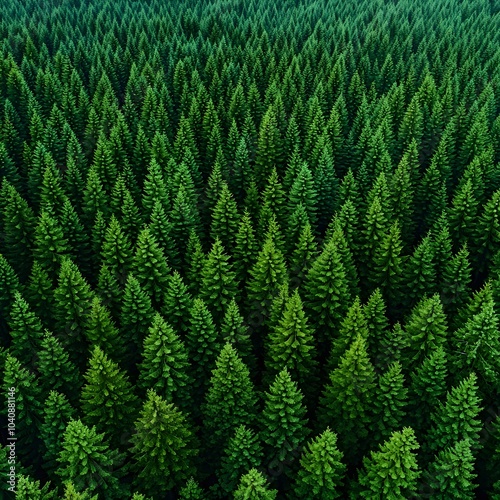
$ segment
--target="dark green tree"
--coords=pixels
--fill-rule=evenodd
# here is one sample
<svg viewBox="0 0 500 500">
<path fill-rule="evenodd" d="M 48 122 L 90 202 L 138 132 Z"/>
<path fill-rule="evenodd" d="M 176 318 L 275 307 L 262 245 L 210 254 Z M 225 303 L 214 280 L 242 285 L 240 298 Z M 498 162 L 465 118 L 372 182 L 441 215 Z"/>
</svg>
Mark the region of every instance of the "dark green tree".
<svg viewBox="0 0 500 500">
<path fill-rule="evenodd" d="M 269 489 L 269 485 L 263 475 L 256 469 L 252 468 L 250 471 L 241 477 L 234 495 L 234 500 L 275 500 L 278 492 L 273 489 Z"/>
</svg>

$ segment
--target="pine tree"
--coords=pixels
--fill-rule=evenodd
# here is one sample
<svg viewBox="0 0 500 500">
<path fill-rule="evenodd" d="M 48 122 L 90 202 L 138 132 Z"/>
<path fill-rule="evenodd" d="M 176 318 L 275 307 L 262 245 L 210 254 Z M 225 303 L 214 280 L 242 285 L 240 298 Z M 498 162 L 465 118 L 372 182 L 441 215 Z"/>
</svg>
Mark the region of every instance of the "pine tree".
<svg viewBox="0 0 500 500">
<path fill-rule="evenodd" d="M 198 453 L 196 440 L 183 413 L 176 408 L 172 403 L 168 403 L 152 390 L 148 390 L 147 399 L 144 403 L 139 417 L 135 424 L 135 432 L 131 439 L 133 446 L 131 450 L 133 461 L 132 466 L 136 473 L 135 481 L 142 490 L 151 495 L 166 494 L 170 490 L 179 485 L 194 473 L 193 459 Z"/>
<path fill-rule="evenodd" d="M 280 285 L 289 279 L 283 255 L 276 247 L 274 243 L 271 239 L 267 239 L 258 255 L 256 262 L 250 270 L 250 277 L 247 283 L 247 291 L 248 303 L 254 310 L 257 309 L 265 318 L 268 314 L 271 300 L 276 294 Z"/>
<path fill-rule="evenodd" d="M 116 362 L 122 361 L 125 354 L 125 348 L 123 339 L 120 334 L 118 329 L 114 323 L 109 311 L 103 304 L 100 298 L 96 296 L 92 299 L 91 310 L 87 318 L 85 330 L 85 335 L 89 345 L 98 346 L 112 359 Z"/>
<path fill-rule="evenodd" d="M 271 106 L 267 111 L 262 119 L 260 126 L 255 163 L 257 180 L 258 185 L 262 186 L 271 173 L 273 168 L 280 169 L 283 155 L 282 146 L 282 139 L 277 124 L 276 114 Z"/>
<path fill-rule="evenodd" d="M 86 383 L 81 390 L 81 406 L 85 416 L 85 420 L 90 425 L 96 426 L 100 431 L 105 432 L 108 437 L 112 438 L 112 442 L 115 446 L 125 444 L 120 441 L 125 432 L 127 443 L 134 418 L 137 411 L 138 399 L 134 392 L 126 374 L 121 370 L 117 364 L 111 361 L 99 347 L 95 345 L 90 354 L 89 367 L 84 376 Z"/>
<path fill-rule="evenodd" d="M 479 435 L 482 425 L 481 420 L 478 418 L 481 410 L 480 405 L 481 401 L 478 395 L 477 377 L 473 371 L 469 376 L 461 381 L 458 385 L 453 387 L 447 394 L 445 404 L 440 402 L 431 415 L 433 424 L 428 431 L 427 439 L 426 443 L 429 450 L 434 452 L 442 450 L 450 446 L 463 439 L 470 440 L 471 448 L 476 451 L 479 447 Z"/>
<path fill-rule="evenodd" d="M 324 428 L 330 425 L 338 431 L 339 447 L 349 461 L 358 455 L 359 450 L 362 449 L 362 440 L 367 440 L 371 419 L 373 400 L 375 396 L 376 384 L 374 369 L 366 352 L 366 340 L 358 336 L 341 359 L 338 367 L 330 373 L 329 382 L 325 385 L 317 416 L 320 423 Z"/>
<path fill-rule="evenodd" d="M 80 369 L 84 364 L 87 348 L 85 336 L 85 332 L 87 317 L 90 313 L 91 309 L 92 300 L 94 296 L 89 285 L 82 276 L 77 266 L 68 257 L 62 262 L 59 275 L 58 286 L 54 293 L 55 303 L 56 331 L 63 347 L 68 351 L 70 358 Z"/>
<path fill-rule="evenodd" d="M 189 323 L 188 321 L 189 313 L 193 303 L 193 299 L 181 275 L 175 270 L 168 278 L 163 299 L 163 304 L 161 311 L 165 318 L 169 318 L 168 322 L 173 327 L 175 332 L 182 335 L 188 331 Z"/>
<path fill-rule="evenodd" d="M 257 251 L 257 244 L 251 218 L 247 209 L 246 208 L 241 218 L 235 240 L 235 245 L 231 252 L 234 262 L 234 269 L 237 279 L 242 283 L 246 283 L 249 271 L 255 263 Z"/>
<path fill-rule="evenodd" d="M 59 465 L 57 461 L 58 456 L 62 448 L 61 436 L 62 436 L 66 427 L 75 415 L 75 410 L 70 404 L 64 394 L 51 390 L 48 394 L 48 396 L 43 405 L 42 422 L 40 426 L 40 436 L 42 440 L 44 449 L 43 458 L 44 459 L 43 466 L 44 470 L 48 472 L 51 478 L 55 476 L 55 472 Z"/>
<path fill-rule="evenodd" d="M 409 390 L 404 386 L 405 379 L 402 370 L 402 366 L 398 361 L 389 366 L 386 372 L 379 376 L 378 385 L 374 402 L 374 409 L 373 426 L 374 430 L 373 439 L 375 443 L 381 443 L 390 437 L 393 432 L 400 428 L 405 419 L 408 402 L 407 394 Z"/>
<path fill-rule="evenodd" d="M 21 475 L 17 478 L 16 499 L 25 500 L 53 500 L 57 499 L 55 490 L 50 491 L 51 484 L 49 480 L 42 488 L 40 485 L 40 481 L 32 480 L 29 476 Z"/>
<path fill-rule="evenodd" d="M 309 442 L 300 460 L 301 467 L 299 470 L 295 481 L 294 492 L 297 498 L 333 500 L 342 496 L 340 490 L 343 485 L 343 480 L 346 470 L 346 466 L 342 463 L 343 453 L 337 449 L 337 435 L 328 428 L 321 435 Z"/>
<path fill-rule="evenodd" d="M 154 314 L 154 310 L 152 306 L 150 297 L 144 291 L 136 278 L 135 278 L 131 272 L 128 276 L 124 291 L 120 318 L 122 337 L 128 340 L 127 347 L 129 361 L 137 359 L 137 352 L 140 352 L 142 344 L 151 324 L 151 320 Z"/>
<path fill-rule="evenodd" d="M 195 481 L 193 477 L 190 477 L 186 483 L 184 487 L 179 490 L 179 500 L 205 500 L 206 496 L 205 496 L 204 492 L 197 482 Z"/>
<path fill-rule="evenodd" d="M 117 218 L 113 215 L 110 220 L 109 225 L 105 233 L 105 238 L 102 244 L 101 257 L 102 261 L 117 280 L 121 287 L 124 285 L 127 279 L 127 276 L 132 267 L 132 247 L 130 242 L 123 230 Z"/>
<path fill-rule="evenodd" d="M 50 328 L 54 327 L 54 309 L 55 307 L 54 292 L 50 278 L 47 272 L 40 263 L 34 261 L 32 269 L 24 294 L 26 299 L 35 313 L 40 319 L 44 325 Z"/>
<path fill-rule="evenodd" d="M 287 300 L 282 317 L 277 325 L 271 330 L 267 343 L 267 356 L 266 367 L 268 372 L 267 377 L 271 380 L 286 367 L 290 373 L 294 373 L 299 384 L 304 392 L 309 392 L 309 383 L 313 380 L 316 363 L 315 359 L 315 348 L 313 338 L 313 331 L 309 326 L 303 308 L 302 302 L 297 289 Z"/>
<path fill-rule="evenodd" d="M 167 401 L 174 401 L 178 406 L 188 410 L 190 405 L 190 391 L 191 377 L 189 371 L 190 365 L 186 348 L 183 342 L 159 313 L 156 313 L 148 334 L 144 341 L 144 347 L 142 355 L 143 360 L 139 367 L 139 375 L 138 386 L 144 389 L 152 389 L 161 397 Z"/>
<path fill-rule="evenodd" d="M 249 327 L 245 324 L 244 319 L 240 313 L 238 306 L 234 298 L 233 298 L 227 307 L 224 317 L 221 324 L 221 328 L 222 340 L 233 345 L 245 364 L 250 370 L 251 373 L 255 373 L 256 365 L 256 360 L 253 351 L 253 347 L 249 332 Z"/>
<path fill-rule="evenodd" d="M 62 437 L 62 449 L 59 455 L 58 460 L 61 464 L 57 472 L 64 482 L 71 481 L 77 491 L 89 490 L 90 494 L 96 493 L 110 499 L 118 499 L 127 494 L 119 480 L 124 471 L 119 469 L 124 457 L 114 450 L 110 450 L 109 446 L 105 440 L 105 435 L 96 433 L 96 427 L 87 427 L 79 419 L 69 421 Z"/>
<path fill-rule="evenodd" d="M 311 226 L 316 228 L 317 220 L 317 199 L 318 195 L 314 185 L 313 177 L 310 170 L 307 165 L 304 163 L 291 187 L 288 198 L 288 210 L 291 214 L 300 202 L 306 210 Z"/>
<path fill-rule="evenodd" d="M 226 182 L 223 181 L 218 200 L 212 211 L 212 222 L 210 228 L 210 235 L 213 240 L 219 239 L 222 244 L 225 248 L 230 248 L 234 247 L 239 224 L 239 216 L 237 206 L 232 194 Z"/>
<path fill-rule="evenodd" d="M 411 375 L 411 381 L 409 389 L 410 399 L 410 409 L 409 414 L 412 420 L 412 426 L 418 433 L 430 427 L 430 415 L 434 409 L 446 394 L 448 373 L 446 353 L 442 345 L 429 352 L 429 354 Z"/>
<path fill-rule="evenodd" d="M 267 449 L 265 454 L 266 458 L 271 460 L 270 465 L 290 458 L 291 454 L 301 448 L 310 431 L 307 427 L 306 408 L 303 403 L 303 396 L 295 381 L 291 377 L 286 367 L 276 376 L 264 398 L 264 407 L 260 419 L 261 429 L 260 436 Z"/>
<path fill-rule="evenodd" d="M 43 327 L 41 321 L 32 311 L 29 305 L 23 298 L 19 292 L 14 292 L 14 301 L 10 313 L 10 319 L 8 322 L 10 329 L 11 344 L 9 350 L 10 354 L 19 360 L 24 367 L 33 369 L 37 362 L 43 334 Z"/>
<path fill-rule="evenodd" d="M 167 260 L 173 268 L 179 270 L 181 263 L 181 259 L 175 242 L 172 238 L 172 230 L 173 226 L 167 213 L 160 202 L 156 201 L 153 206 L 152 212 L 150 218 L 149 228 L 151 232 L 155 237 Z"/>
<path fill-rule="evenodd" d="M 225 447 L 220 469 L 217 474 L 221 488 L 228 495 L 236 489 L 239 480 L 241 476 L 251 469 L 260 467 L 263 459 L 263 451 L 257 434 L 251 429 L 242 424 L 238 426 Z"/>
<path fill-rule="evenodd" d="M 257 399 L 248 369 L 241 360 L 237 352 L 228 342 L 222 349 L 216 361 L 215 366 L 205 398 L 205 402 L 202 407 L 204 427 L 207 437 L 206 441 L 209 448 L 217 450 L 223 449 L 227 441 L 229 433 L 240 425 L 250 423 L 255 417 L 255 408 L 257 404 Z M 218 452 L 211 451 L 208 455 L 218 457 Z"/>
<path fill-rule="evenodd" d="M 46 211 L 42 211 L 39 216 L 37 225 L 35 229 L 35 237 L 33 255 L 47 271 L 52 279 L 56 277 L 60 266 L 63 260 L 69 253 L 69 248 L 67 240 L 64 237 L 63 231 L 57 220 Z"/>
<path fill-rule="evenodd" d="M 368 499 L 377 498 L 410 498 L 417 493 L 417 482 L 421 474 L 419 469 L 415 452 L 419 447 L 412 429 L 406 426 L 402 431 L 394 432 L 389 439 L 379 447 L 379 451 L 371 452 L 369 457 L 365 457 L 363 461 L 363 468 L 359 473 L 359 497 Z"/>
<path fill-rule="evenodd" d="M 134 271 L 134 275 L 139 282 L 142 288 L 152 299 L 152 303 L 157 306 L 161 305 L 170 269 L 168 265 L 163 252 L 149 228 L 145 228 L 139 233 L 135 254 L 132 265 Z"/>
<path fill-rule="evenodd" d="M 306 310 L 313 320 L 313 324 L 318 336 L 319 352 L 324 352 L 343 318 L 351 301 L 345 269 L 340 257 L 338 246 L 334 241 L 329 241 L 319 256 L 313 263 L 304 283 L 304 294 Z"/>
<path fill-rule="evenodd" d="M 193 378 L 195 379 L 194 386 L 203 391 L 204 388 L 208 387 L 209 380 L 217 357 L 222 349 L 222 340 L 219 332 L 214 325 L 213 318 L 204 301 L 200 298 L 196 298 L 190 311 L 189 328 L 186 337 L 186 344 L 189 354 L 189 358 L 193 364 Z"/>
<path fill-rule="evenodd" d="M 443 500 L 449 498 L 464 500 L 471 500 L 475 497 L 474 490 L 477 486 L 473 480 L 478 476 L 474 473 L 475 463 L 475 459 L 471 449 L 471 444 L 468 439 L 464 439 L 457 442 L 448 448 L 439 452 L 424 474 L 423 478 L 432 493 L 433 498 Z"/>
<path fill-rule="evenodd" d="M 389 323 L 386 314 L 386 306 L 381 291 L 377 288 L 371 295 L 363 308 L 363 312 L 366 322 L 366 326 L 369 332 L 367 337 L 368 341 L 368 351 L 372 356 L 375 361 L 375 364 L 378 365 L 378 361 L 381 357 L 381 340 L 385 338 L 389 329 Z"/>
<path fill-rule="evenodd" d="M 278 492 L 270 489 L 266 480 L 262 474 L 257 469 L 253 468 L 250 471 L 241 477 L 239 482 L 238 487 L 234 493 L 234 500 L 275 500 Z"/>
<path fill-rule="evenodd" d="M 229 258 L 225 253 L 221 240 L 216 238 L 211 250 L 206 259 L 201 274 L 201 284 L 199 292 L 199 297 L 204 300 L 211 311 L 217 324 L 220 324 L 230 301 L 236 297 L 238 291 L 234 273 L 231 268 Z"/>
<path fill-rule="evenodd" d="M 56 337 L 46 330 L 41 340 L 36 367 L 39 374 L 40 386 L 43 394 L 49 394 L 49 391 L 60 391 L 69 396 L 72 402 L 80 388 L 80 375 L 75 365 L 69 359 L 69 355 Z"/>
<path fill-rule="evenodd" d="M 409 317 L 405 326 L 406 335 L 409 341 L 409 346 L 408 353 L 409 357 L 408 362 L 410 365 L 414 363 L 420 364 L 427 355 L 435 349 L 446 344 L 447 340 L 447 332 L 448 328 L 447 321 L 439 295 L 436 294 L 429 298 L 423 298 L 413 309 Z"/>
<path fill-rule="evenodd" d="M 455 256 L 445 264 L 443 272 L 443 278 L 441 288 L 441 300 L 445 309 L 449 316 L 453 317 L 456 312 L 464 306 L 466 301 L 470 294 L 471 272 L 469 253 L 467 246 L 463 246 Z"/>
</svg>

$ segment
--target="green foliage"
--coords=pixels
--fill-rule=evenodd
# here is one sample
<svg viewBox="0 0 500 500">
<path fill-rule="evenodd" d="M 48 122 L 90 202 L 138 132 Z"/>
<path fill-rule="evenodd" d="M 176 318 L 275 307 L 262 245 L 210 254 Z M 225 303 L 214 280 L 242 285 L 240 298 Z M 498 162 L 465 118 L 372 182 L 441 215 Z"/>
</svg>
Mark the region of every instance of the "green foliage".
<svg viewBox="0 0 500 500">
<path fill-rule="evenodd" d="M 263 475 L 256 469 L 252 468 L 248 473 L 242 476 L 239 482 L 238 487 L 234 494 L 235 500 L 276 500 L 277 491 L 270 489 Z"/>
</svg>

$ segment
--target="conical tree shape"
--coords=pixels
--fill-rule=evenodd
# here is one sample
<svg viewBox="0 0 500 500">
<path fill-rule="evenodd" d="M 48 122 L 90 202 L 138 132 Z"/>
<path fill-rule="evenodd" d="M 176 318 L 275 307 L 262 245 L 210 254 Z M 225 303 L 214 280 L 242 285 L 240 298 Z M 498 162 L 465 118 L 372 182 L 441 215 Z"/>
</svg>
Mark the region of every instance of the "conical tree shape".
<svg viewBox="0 0 500 500">
<path fill-rule="evenodd" d="M 43 469 L 49 473 L 51 477 L 55 477 L 54 473 L 59 466 L 57 459 L 62 447 L 61 436 L 70 420 L 72 420 L 75 414 L 75 410 L 69 403 L 65 395 L 55 391 L 50 391 L 48 396 L 44 403 L 42 417 L 42 422 L 40 426 L 40 435 L 43 442 L 44 451 L 43 456 L 44 460 Z"/>
<path fill-rule="evenodd" d="M 97 433 L 95 427 L 88 427 L 79 420 L 70 420 L 62 436 L 62 448 L 58 458 L 60 466 L 56 473 L 65 481 L 71 481 L 77 491 L 89 490 L 90 494 L 96 493 L 110 499 L 122 499 L 126 492 L 118 480 L 123 470 L 117 470 L 123 461 L 123 457 L 114 450 L 110 450 L 108 445 L 105 441 L 105 435 Z M 92 462 L 92 468 L 87 465 Z"/>
<path fill-rule="evenodd" d="M 40 481 L 33 480 L 28 476 L 20 475 L 17 480 L 16 495 L 16 499 L 25 500 L 56 500 L 56 491 L 50 489 L 51 484 L 49 480 L 43 487 L 40 487 Z"/>
<path fill-rule="evenodd" d="M 316 363 L 315 359 L 315 348 L 313 338 L 313 331 L 309 326 L 303 308 L 301 299 L 297 290 L 287 299 L 283 313 L 279 322 L 270 332 L 267 346 L 268 350 L 266 364 L 268 379 L 272 379 L 286 367 L 290 373 L 294 373 L 299 384 L 304 392 L 308 392 L 308 385 L 314 377 Z"/>
<path fill-rule="evenodd" d="M 234 248 L 231 252 L 234 260 L 234 268 L 237 278 L 241 283 L 245 283 L 247 279 L 249 271 L 255 263 L 257 251 L 257 244 L 251 218 L 248 211 L 245 210 L 239 224 L 238 231 L 235 240 L 236 242 Z"/>
<path fill-rule="evenodd" d="M 461 308 L 465 305 L 466 301 L 470 294 L 471 274 L 471 270 L 469 252 L 465 245 L 454 257 L 445 264 L 443 271 L 443 278 L 441 288 L 441 300 L 445 309 L 449 316 L 453 316 Z"/>
<path fill-rule="evenodd" d="M 52 335 L 49 331 L 45 331 L 44 335 L 40 343 L 40 348 L 36 365 L 39 376 L 40 384 L 43 394 L 49 394 L 49 390 L 60 391 L 69 396 L 72 402 L 80 388 L 81 384 L 80 375 L 75 365 L 69 359 L 69 355 L 62 346 L 57 338 Z"/>
<path fill-rule="evenodd" d="M 210 252 L 205 260 L 201 275 L 201 286 L 199 292 L 199 297 L 204 300 L 211 311 L 216 322 L 218 325 L 222 321 L 225 311 L 232 299 L 234 299 L 238 291 L 235 274 L 232 270 L 229 262 L 229 258 L 225 253 L 221 240 L 217 238 L 214 243 Z"/>
<path fill-rule="evenodd" d="M 275 500 L 278 492 L 270 489 L 266 480 L 262 474 L 256 469 L 252 467 L 248 473 L 242 476 L 239 482 L 238 487 L 234 493 L 234 500 Z"/>
<path fill-rule="evenodd" d="M 330 340 L 339 326 L 346 312 L 351 301 L 345 270 L 339 254 L 338 246 L 333 242 L 329 241 L 320 255 L 313 263 L 304 284 L 304 295 L 306 310 L 309 314 L 317 333 L 319 343 L 324 347 L 319 351 L 324 351 L 325 347 L 329 346 Z"/>
<path fill-rule="evenodd" d="M 105 264 L 121 286 L 125 284 L 128 274 L 132 267 L 132 247 L 128 238 L 125 234 L 115 216 L 112 216 L 105 234 L 105 238 L 102 244 L 101 257 L 102 262 Z"/>
<path fill-rule="evenodd" d="M 68 258 L 62 262 L 59 277 L 58 286 L 54 292 L 55 302 L 56 331 L 64 348 L 68 351 L 70 358 L 77 366 L 81 368 L 85 361 L 87 346 L 85 335 L 86 322 L 91 310 L 93 295 L 89 285 L 82 276 L 77 266 Z"/>
<path fill-rule="evenodd" d="M 184 487 L 179 490 L 179 500 L 204 500 L 207 498 L 203 490 L 195 480 L 191 476 L 186 483 Z"/>
<path fill-rule="evenodd" d="M 175 269 L 179 269 L 181 264 L 181 259 L 175 242 L 172 238 L 172 224 L 162 204 L 158 200 L 154 204 L 150 219 L 149 228 L 151 232 L 155 237 L 167 260 Z"/>
<path fill-rule="evenodd" d="M 405 386 L 405 379 L 402 370 L 402 366 L 398 361 L 389 366 L 388 370 L 379 377 L 376 397 L 374 401 L 373 436 L 374 443 L 381 443 L 390 437 L 392 433 L 401 427 L 406 415 L 408 400 L 407 396 L 408 390 Z"/>
<path fill-rule="evenodd" d="M 371 295 L 363 308 L 363 314 L 365 318 L 368 331 L 368 351 L 372 356 L 375 361 L 375 365 L 379 365 L 377 361 L 380 357 L 381 353 L 381 340 L 386 337 L 389 327 L 389 323 L 386 314 L 386 306 L 381 291 L 377 288 Z"/>
<path fill-rule="evenodd" d="M 168 278 L 163 299 L 163 305 L 161 311 L 165 318 L 169 318 L 168 322 L 173 327 L 175 332 L 183 336 L 188 330 L 189 320 L 188 322 L 189 312 L 193 304 L 193 299 L 179 272 L 175 271 Z"/>
<path fill-rule="evenodd" d="M 282 253 L 276 248 L 274 242 L 268 238 L 265 242 L 260 252 L 254 265 L 250 271 L 250 278 L 247 282 L 247 293 L 249 305 L 253 308 L 258 308 L 260 313 L 265 317 L 268 314 L 271 300 L 276 294 L 280 285 L 288 280 L 287 270 Z"/>
<path fill-rule="evenodd" d="M 341 359 L 338 367 L 330 373 L 329 382 L 325 385 L 318 412 L 318 420 L 325 428 L 330 425 L 338 431 L 339 446 L 349 460 L 357 455 L 362 445 L 361 441 L 368 437 L 371 420 L 372 407 L 375 394 L 376 383 L 374 370 L 366 351 L 366 342 L 362 337 L 358 336 Z"/>
<path fill-rule="evenodd" d="M 344 485 L 342 480 L 346 471 L 346 466 L 342 463 L 343 453 L 337 449 L 337 435 L 328 428 L 322 434 L 309 442 L 300 460 L 300 467 L 295 481 L 294 492 L 297 498 L 319 499 L 331 500 L 342 497 L 341 488 Z"/>
<path fill-rule="evenodd" d="M 115 446 L 124 444 L 128 442 L 129 434 L 122 443 L 123 434 L 131 430 L 133 421 L 136 415 L 138 404 L 138 399 L 135 395 L 127 376 L 116 363 L 112 362 L 99 347 L 95 346 L 91 352 L 88 369 L 84 376 L 86 382 L 81 392 L 81 406 L 85 416 L 85 420 L 90 425 L 94 425 L 112 439 Z"/>
<path fill-rule="evenodd" d="M 85 333 L 87 339 L 90 345 L 94 346 L 98 346 L 109 356 L 117 362 L 122 361 L 125 354 L 125 348 L 123 340 L 111 316 L 109 311 L 103 304 L 100 298 L 95 296 L 92 301 L 91 310 L 87 318 Z"/>
<path fill-rule="evenodd" d="M 138 385 L 143 389 L 152 389 L 161 397 L 167 401 L 174 401 L 178 406 L 188 410 L 190 403 L 190 393 L 189 389 L 192 382 L 190 375 L 190 365 L 187 351 L 184 344 L 160 314 L 156 312 L 148 335 L 144 341 L 144 348 L 142 354 L 143 360 L 139 366 L 139 376 Z"/>
<path fill-rule="evenodd" d="M 338 367 L 341 358 L 358 335 L 368 341 L 369 334 L 367 322 L 358 296 L 354 302 L 347 312 L 345 317 L 342 322 L 337 337 L 333 339 L 332 346 L 328 361 L 327 368 L 329 372 Z"/>
<path fill-rule="evenodd" d="M 237 427 L 233 435 L 229 440 L 224 452 L 222 459 L 222 464 L 217 474 L 219 479 L 219 483 L 223 491 L 228 495 L 235 490 L 238 484 L 239 479 L 247 471 L 253 468 L 257 468 L 261 465 L 263 458 L 263 453 L 258 436 L 254 431 L 242 424 Z"/>
<path fill-rule="evenodd" d="M 415 452 L 419 447 L 412 429 L 406 426 L 402 431 L 394 432 L 389 439 L 379 447 L 379 451 L 371 452 L 369 458 L 365 457 L 363 461 L 363 468 L 359 473 L 359 497 L 368 499 L 377 498 L 410 498 L 417 493 L 418 481 L 421 474 L 418 466 Z"/>
<path fill-rule="evenodd" d="M 287 369 L 285 367 L 275 378 L 264 398 L 264 409 L 260 417 L 261 430 L 260 435 L 263 442 L 267 447 L 266 458 L 271 460 L 272 465 L 276 461 L 281 462 L 289 458 L 291 453 L 303 445 L 310 431 L 307 427 L 306 409 L 303 403 L 303 396 L 295 381 L 293 381 Z"/>
<path fill-rule="evenodd" d="M 45 326 L 52 328 L 54 325 L 54 292 L 52 283 L 48 273 L 41 264 L 35 261 L 33 265 L 24 295 L 29 304 Z M 15 293 L 15 286 L 11 292 Z"/>
<path fill-rule="evenodd" d="M 438 453 L 434 460 L 429 466 L 428 470 L 424 473 L 423 478 L 433 497 L 437 499 L 444 500 L 450 498 L 465 500 L 471 500 L 475 498 L 474 490 L 477 486 L 473 480 L 478 476 L 474 473 L 475 463 L 475 459 L 471 451 L 471 444 L 469 440 L 464 439 L 457 442 L 452 446 Z"/>
<path fill-rule="evenodd" d="M 479 449 L 479 434 L 482 425 L 479 418 L 481 400 L 477 394 L 478 390 L 477 385 L 477 377 L 473 371 L 468 377 L 464 379 L 447 394 L 445 403 L 439 403 L 431 417 L 433 424 L 428 433 L 426 442 L 429 450 L 435 452 L 446 448 L 453 445 L 460 440 L 465 439 L 469 439 L 473 450 Z"/>
<path fill-rule="evenodd" d="M 203 389 L 207 387 L 211 376 L 212 370 L 215 366 L 216 359 L 222 348 L 222 339 L 214 324 L 212 316 L 206 305 L 202 299 L 196 298 L 190 311 L 189 328 L 186 337 L 186 343 L 189 353 L 189 358 L 193 364 L 193 375 L 195 388 Z"/>
<path fill-rule="evenodd" d="M 161 304 L 163 294 L 165 290 L 170 269 L 168 265 L 163 252 L 149 228 L 145 228 L 139 234 L 133 263 L 134 275 L 139 282 L 142 288 L 152 298 L 152 302 L 155 306 Z"/>
<path fill-rule="evenodd" d="M 253 351 L 253 347 L 249 332 L 249 329 L 245 323 L 243 318 L 239 311 L 238 305 L 233 298 L 227 307 L 221 326 L 222 341 L 231 343 L 241 357 L 246 366 L 249 368 L 251 373 L 253 373 L 256 366 L 256 360 Z"/>
<path fill-rule="evenodd" d="M 224 181 L 217 203 L 212 212 L 212 221 L 210 229 L 210 234 L 213 240 L 219 239 L 223 246 L 228 249 L 234 247 L 239 224 L 239 216 L 236 203 L 229 189 L 228 185 Z"/>
<path fill-rule="evenodd" d="M 303 283 L 314 261 L 318 255 L 318 247 L 311 227 L 309 223 L 307 223 L 301 231 L 294 245 L 290 259 L 290 280 L 292 285 L 298 287 Z"/>
<path fill-rule="evenodd" d="M 446 354 L 444 349 L 441 345 L 429 353 L 429 354 L 411 375 L 411 381 L 409 389 L 411 410 L 409 413 L 412 419 L 414 429 L 419 432 L 429 428 L 430 424 L 430 415 L 434 409 L 446 394 L 447 386 L 446 380 L 448 375 Z"/>
<path fill-rule="evenodd" d="M 127 345 L 128 357 L 134 360 L 137 356 L 136 352 L 140 350 L 154 314 L 154 310 L 152 306 L 150 297 L 144 291 L 136 278 L 129 273 L 124 291 L 120 318 L 122 337 L 128 340 Z"/>
<path fill-rule="evenodd" d="M 185 417 L 172 403 L 168 403 L 159 396 L 152 390 L 148 390 L 146 400 L 143 405 L 140 415 L 135 424 L 135 432 L 131 439 L 133 446 L 131 450 L 133 462 L 132 466 L 136 473 L 135 481 L 142 490 L 152 495 L 165 494 L 174 487 L 179 485 L 194 473 L 193 459 L 198 453 L 196 440 Z"/>
<path fill-rule="evenodd" d="M 10 330 L 11 344 L 9 350 L 10 354 L 15 357 L 27 368 L 33 369 L 37 362 L 43 334 L 43 327 L 39 318 L 34 314 L 29 305 L 17 290 L 14 294 L 15 299 L 10 312 L 10 319 L 8 323 Z"/>
<path fill-rule="evenodd" d="M 202 410 L 204 421 L 204 428 L 207 435 L 207 442 L 210 448 L 217 449 L 223 448 L 227 441 L 229 433 L 240 425 L 251 422 L 255 417 L 255 408 L 257 404 L 257 399 L 248 369 L 241 360 L 236 350 L 230 344 L 226 344 L 222 349 L 217 359 Z"/>
<path fill-rule="evenodd" d="M 289 213 L 292 213 L 295 207 L 301 202 L 304 207 L 308 215 L 311 226 L 316 228 L 317 218 L 317 192 L 314 185 L 313 177 L 310 170 L 307 165 L 304 163 L 291 187 L 289 195 L 288 208 Z"/>
</svg>

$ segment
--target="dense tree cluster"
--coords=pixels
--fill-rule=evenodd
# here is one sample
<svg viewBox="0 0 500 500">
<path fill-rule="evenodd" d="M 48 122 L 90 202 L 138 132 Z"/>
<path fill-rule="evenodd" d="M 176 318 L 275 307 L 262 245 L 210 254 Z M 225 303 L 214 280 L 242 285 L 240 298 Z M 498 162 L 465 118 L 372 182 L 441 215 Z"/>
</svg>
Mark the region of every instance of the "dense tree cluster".
<svg viewBox="0 0 500 500">
<path fill-rule="evenodd" d="M 357 1 L 165 0 L 14 0 L 2 2 L 0 25 L 0 370 L 2 374 L 1 423 L 6 430 L 8 388 L 16 387 L 17 498 L 26 500 L 185 499 L 445 499 L 500 498 L 500 7 L 491 0 L 363 0 Z M 7 448 L 2 444 L 0 471 L 7 478 Z M 0 490 L 7 495 L 7 480 L 2 479 Z"/>
</svg>

